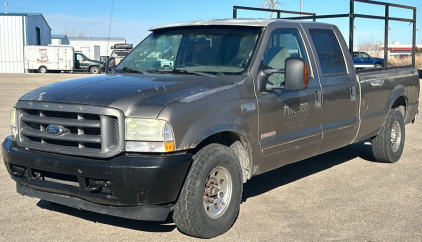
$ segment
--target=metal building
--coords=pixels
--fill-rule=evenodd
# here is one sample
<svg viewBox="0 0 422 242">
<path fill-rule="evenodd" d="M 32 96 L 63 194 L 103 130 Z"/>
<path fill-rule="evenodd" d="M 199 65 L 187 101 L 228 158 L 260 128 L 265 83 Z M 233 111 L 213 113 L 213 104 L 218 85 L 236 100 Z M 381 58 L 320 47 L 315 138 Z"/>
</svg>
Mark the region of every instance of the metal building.
<svg viewBox="0 0 422 242">
<path fill-rule="evenodd" d="M 67 35 L 53 35 L 55 34 L 51 35 L 51 44 L 54 45 L 68 45 L 70 44 Z"/>
<path fill-rule="evenodd" d="M 25 73 L 24 50 L 24 45 L 47 45 L 51 43 L 51 29 L 43 15 L 39 13 L 0 13 L 0 73 Z"/>
<path fill-rule="evenodd" d="M 100 60 L 100 56 L 101 57 L 109 56 L 112 52 L 111 47 L 118 43 L 126 43 L 125 39 L 121 37 L 109 37 L 111 38 L 105 37 L 68 37 L 70 44 L 74 49 L 76 51 L 81 51 L 89 58 L 95 60 Z"/>
</svg>

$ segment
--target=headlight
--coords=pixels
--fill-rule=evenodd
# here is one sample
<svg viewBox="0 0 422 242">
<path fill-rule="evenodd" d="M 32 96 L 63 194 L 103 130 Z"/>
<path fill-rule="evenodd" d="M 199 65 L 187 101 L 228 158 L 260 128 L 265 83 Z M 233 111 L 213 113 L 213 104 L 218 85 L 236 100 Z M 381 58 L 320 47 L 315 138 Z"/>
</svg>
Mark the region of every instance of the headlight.
<svg viewBox="0 0 422 242">
<path fill-rule="evenodd" d="M 15 108 L 12 108 L 10 112 L 10 121 L 11 131 L 13 138 L 16 138 L 16 110 Z"/>
<path fill-rule="evenodd" d="M 162 120 L 151 119 L 131 118 L 126 118 L 125 123 L 125 129 L 126 151 L 145 152 L 171 152 L 175 150 L 173 134 L 172 130 L 170 126 L 166 121 Z"/>
</svg>

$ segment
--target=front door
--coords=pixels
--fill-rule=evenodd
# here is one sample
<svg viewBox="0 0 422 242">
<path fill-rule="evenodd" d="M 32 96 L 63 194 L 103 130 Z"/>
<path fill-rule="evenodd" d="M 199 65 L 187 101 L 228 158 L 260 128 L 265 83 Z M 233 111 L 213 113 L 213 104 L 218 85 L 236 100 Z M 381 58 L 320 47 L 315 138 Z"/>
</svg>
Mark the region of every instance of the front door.
<svg viewBox="0 0 422 242">
<path fill-rule="evenodd" d="M 321 125 L 322 108 L 316 100 L 321 93 L 321 89 L 318 78 L 313 78 L 312 70 L 314 68 L 312 63 L 309 67 L 310 79 L 309 85 L 307 89 L 300 91 L 292 91 L 281 89 L 265 92 L 257 93 L 259 109 L 259 144 L 261 149 L 262 161 L 260 164 L 259 173 L 263 172 L 315 155 L 318 149 L 322 134 Z M 307 52 L 310 46 L 303 42 L 303 33 L 296 29 L 277 29 L 273 31 L 269 39 L 263 59 L 262 64 L 264 68 L 279 69 L 284 69 L 285 61 L 287 57 L 299 57 L 309 63 L 311 53 Z M 284 84 L 284 74 L 273 74 L 267 78 L 271 84 L 279 86 Z"/>
<path fill-rule="evenodd" d="M 75 53 L 74 56 L 75 54 L 74 62 L 75 60 L 74 67 L 75 65 L 75 70 L 86 70 L 88 66 L 88 64 L 86 56 L 79 53 Z"/>
</svg>

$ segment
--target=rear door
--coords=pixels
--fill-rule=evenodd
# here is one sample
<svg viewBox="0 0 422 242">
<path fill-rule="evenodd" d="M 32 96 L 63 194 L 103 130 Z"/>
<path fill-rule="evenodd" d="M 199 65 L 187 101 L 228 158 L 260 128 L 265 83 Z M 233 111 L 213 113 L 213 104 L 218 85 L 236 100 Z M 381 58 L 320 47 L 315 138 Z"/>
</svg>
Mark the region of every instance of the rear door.
<svg viewBox="0 0 422 242">
<path fill-rule="evenodd" d="M 301 28 L 297 29 L 298 24 L 288 27 L 289 23 L 283 23 L 283 28 L 274 29 L 266 42 L 266 49 L 261 64 L 262 68 L 284 69 L 285 61 L 287 57 L 299 57 L 305 60 L 309 64 L 310 81 L 307 89 L 300 91 L 292 91 L 281 89 L 265 92 L 257 93 L 259 109 L 259 142 L 261 149 L 261 156 L 260 173 L 315 155 L 318 149 L 321 138 L 321 122 L 322 110 L 320 105 L 316 101 L 316 95 L 321 93 L 321 89 L 318 78 L 314 78 L 313 71 L 315 68 L 311 60 L 312 54 L 308 43 Z M 284 74 L 274 74 L 268 77 L 268 82 L 278 86 L 284 84 Z"/>
<path fill-rule="evenodd" d="M 344 41 L 338 40 L 342 37 L 338 30 L 330 27 L 319 27 L 306 30 L 311 38 L 311 41 L 316 51 L 317 64 L 320 75 L 320 80 L 323 92 L 322 113 L 322 123 L 323 135 L 319 151 L 318 153 L 323 153 L 349 144 L 354 138 L 357 132 L 359 95 L 358 85 L 355 79 L 355 72 L 352 64 L 346 62 L 345 55 L 347 55 L 348 60 L 351 60 L 347 47 Z"/>
</svg>

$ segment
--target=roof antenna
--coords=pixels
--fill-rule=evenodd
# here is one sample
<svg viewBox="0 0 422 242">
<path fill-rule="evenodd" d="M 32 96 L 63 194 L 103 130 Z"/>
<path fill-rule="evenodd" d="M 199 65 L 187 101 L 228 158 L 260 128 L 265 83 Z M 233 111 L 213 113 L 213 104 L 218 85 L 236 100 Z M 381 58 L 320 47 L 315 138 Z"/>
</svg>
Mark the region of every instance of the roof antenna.
<svg viewBox="0 0 422 242">
<path fill-rule="evenodd" d="M 5 2 L 5 12 L 7 15 L 8 11 L 7 10 L 8 4 L 9 3 Z"/>
<path fill-rule="evenodd" d="M 108 57 L 109 46 L 110 34 L 111 28 L 112 16 L 114 5 L 114 0 L 113 0 L 111 12 L 110 21 L 109 28 L 109 32 L 107 44 L 107 55 Z"/>
</svg>

